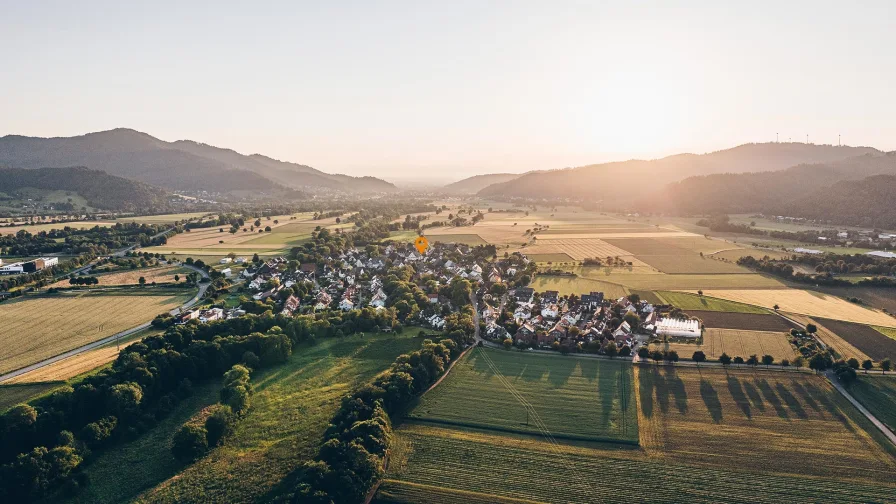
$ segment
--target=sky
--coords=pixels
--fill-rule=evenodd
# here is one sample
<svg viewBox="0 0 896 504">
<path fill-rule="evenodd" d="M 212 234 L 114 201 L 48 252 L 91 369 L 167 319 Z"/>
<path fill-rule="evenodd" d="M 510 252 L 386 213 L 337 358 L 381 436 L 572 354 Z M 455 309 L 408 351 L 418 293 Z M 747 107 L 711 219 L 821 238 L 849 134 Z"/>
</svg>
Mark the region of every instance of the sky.
<svg viewBox="0 0 896 504">
<path fill-rule="evenodd" d="M 0 13 L 0 135 L 69 136 L 119 127 L 133 128 L 168 141 L 187 139 L 309 165 L 330 172 L 398 178 L 457 178 L 480 173 L 549 169 L 634 158 L 654 158 L 684 152 L 708 152 L 750 142 L 786 140 L 836 144 L 841 133 L 843 143 L 896 151 L 896 100 L 893 93 L 896 3 L 892 1 L 750 1 L 734 5 L 717 1 L 487 1 L 193 2 L 35 2 L 6 2 Z"/>
</svg>

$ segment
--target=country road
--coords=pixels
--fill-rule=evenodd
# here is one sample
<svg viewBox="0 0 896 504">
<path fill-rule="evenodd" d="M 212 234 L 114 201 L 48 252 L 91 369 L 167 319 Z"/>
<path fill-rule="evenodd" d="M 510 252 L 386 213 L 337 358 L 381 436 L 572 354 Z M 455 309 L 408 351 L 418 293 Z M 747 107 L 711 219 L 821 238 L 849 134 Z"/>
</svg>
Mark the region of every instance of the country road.
<svg viewBox="0 0 896 504">
<path fill-rule="evenodd" d="M 839 382 L 835 374 L 831 371 L 825 371 L 825 376 L 832 385 L 857 409 L 876 427 L 896 446 L 896 433 L 893 432 L 852 396 Z"/>
<path fill-rule="evenodd" d="M 36 363 L 2 375 L 0 375 L 0 383 L 4 382 L 16 377 L 81 353 L 98 348 L 122 338 L 129 336 L 147 328 L 151 326 L 151 321 L 82 346 Z M 188 309 L 198 303 L 202 298 L 210 283 L 199 283 L 199 290 L 195 296 L 179 307 L 170 311 L 171 315 L 175 315 L 181 310 Z M 185 264 L 182 266 L 191 269 L 199 273 L 204 278 L 208 278 L 207 274 L 204 270 Z"/>
</svg>

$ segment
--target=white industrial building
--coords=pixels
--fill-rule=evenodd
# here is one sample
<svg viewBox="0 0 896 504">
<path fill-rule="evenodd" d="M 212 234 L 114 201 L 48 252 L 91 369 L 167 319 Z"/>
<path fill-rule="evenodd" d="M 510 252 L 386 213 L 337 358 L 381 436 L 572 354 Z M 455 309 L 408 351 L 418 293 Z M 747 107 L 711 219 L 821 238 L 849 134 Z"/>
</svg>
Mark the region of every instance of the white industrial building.
<svg viewBox="0 0 896 504">
<path fill-rule="evenodd" d="M 690 320 L 667 318 L 663 318 L 658 321 L 656 325 L 656 335 L 662 336 L 692 338 L 698 338 L 702 334 L 699 320 Z"/>
</svg>

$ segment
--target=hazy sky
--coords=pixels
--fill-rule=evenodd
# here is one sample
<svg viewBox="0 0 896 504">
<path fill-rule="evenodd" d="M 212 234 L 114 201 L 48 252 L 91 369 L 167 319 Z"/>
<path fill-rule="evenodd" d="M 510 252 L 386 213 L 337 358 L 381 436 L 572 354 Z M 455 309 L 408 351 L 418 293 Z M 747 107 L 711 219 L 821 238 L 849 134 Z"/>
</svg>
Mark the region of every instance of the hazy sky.
<svg viewBox="0 0 896 504">
<path fill-rule="evenodd" d="M 681 152 L 705 152 L 752 141 L 787 140 L 835 143 L 840 132 L 844 142 L 896 150 L 896 29 L 896 1 L 750 1 L 734 7 L 722 1 L 604 1 L 294 2 L 191 2 L 49 2 L 5 1 L 0 16 L 0 135 L 68 136 L 117 127 L 132 127 L 166 140 L 189 139 L 311 165 L 326 171 L 391 176 L 459 178 L 473 173 L 554 168 L 636 157 L 654 157 Z"/>
</svg>

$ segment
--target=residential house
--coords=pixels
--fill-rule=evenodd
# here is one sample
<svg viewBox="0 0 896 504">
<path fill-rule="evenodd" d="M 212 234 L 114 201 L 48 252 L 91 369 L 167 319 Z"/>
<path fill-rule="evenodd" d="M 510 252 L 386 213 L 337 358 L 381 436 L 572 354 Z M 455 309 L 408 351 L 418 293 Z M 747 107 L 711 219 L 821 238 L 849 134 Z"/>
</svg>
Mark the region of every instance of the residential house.
<svg viewBox="0 0 896 504">
<path fill-rule="evenodd" d="M 284 307 L 280 314 L 288 316 L 291 315 L 299 308 L 300 304 L 300 300 L 294 295 L 290 295 L 284 303 Z"/>
</svg>

